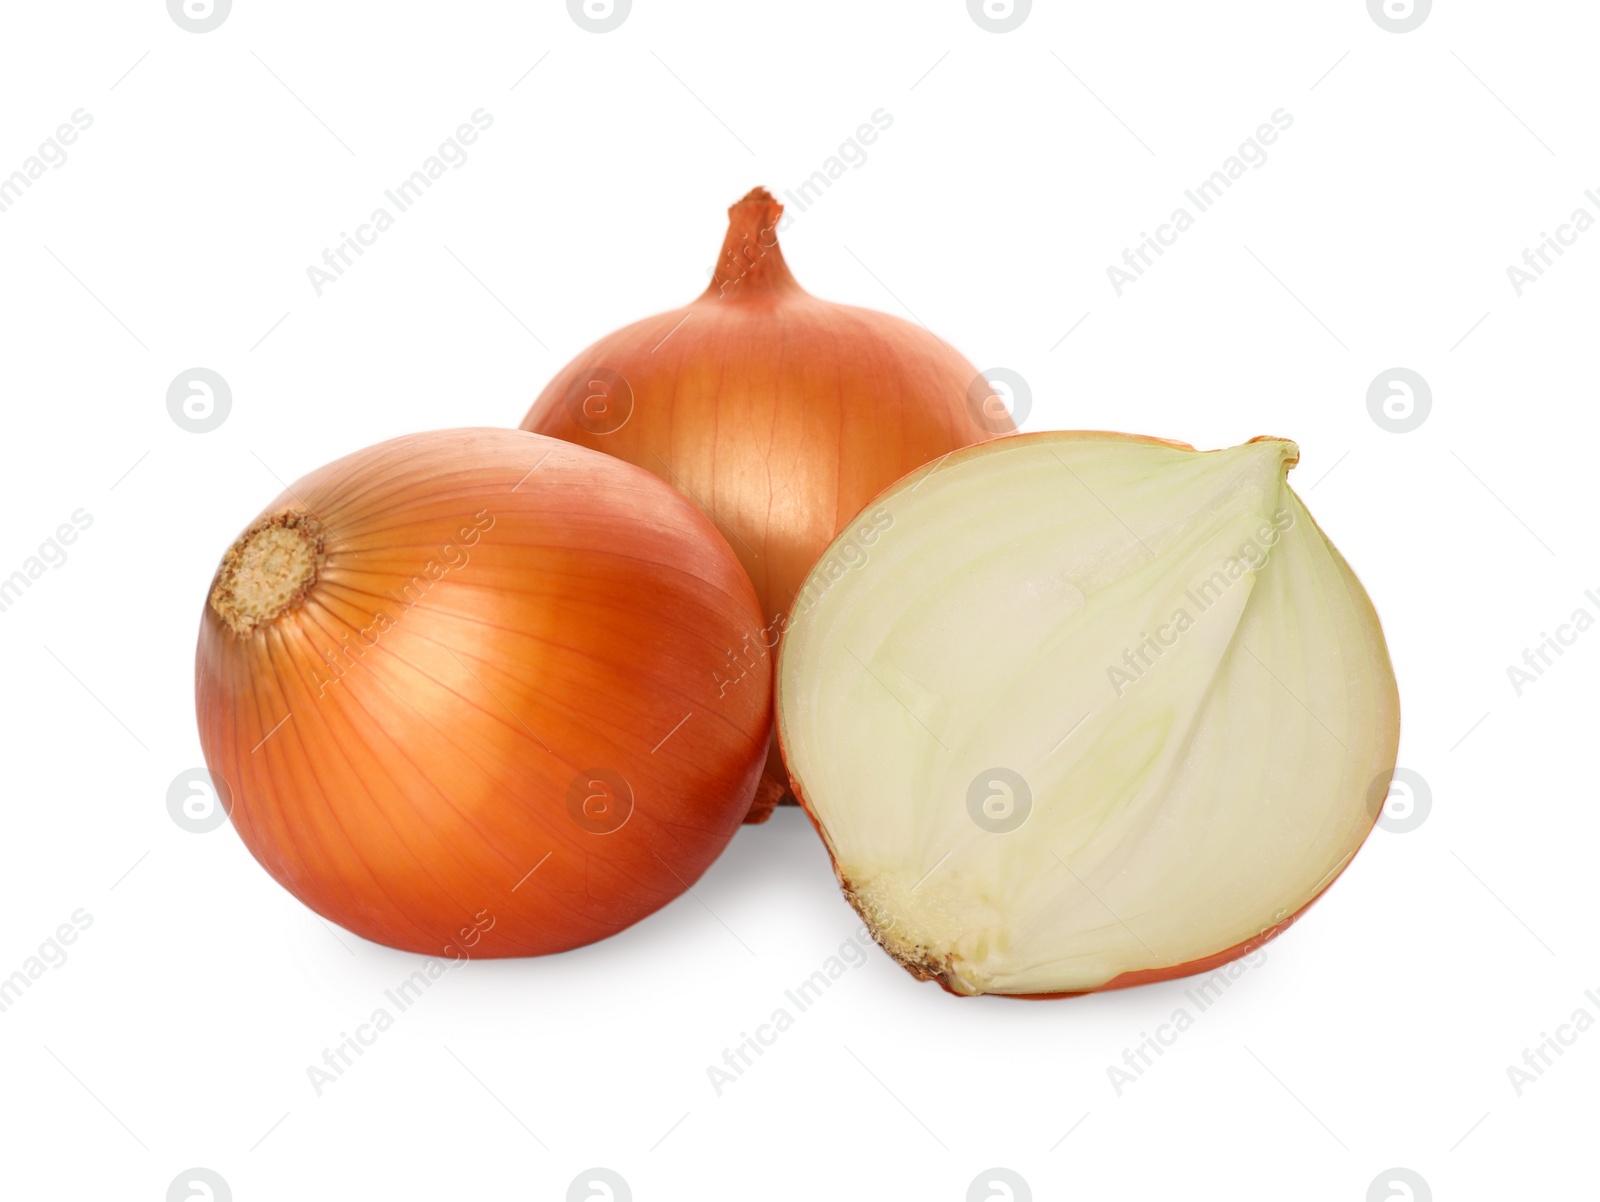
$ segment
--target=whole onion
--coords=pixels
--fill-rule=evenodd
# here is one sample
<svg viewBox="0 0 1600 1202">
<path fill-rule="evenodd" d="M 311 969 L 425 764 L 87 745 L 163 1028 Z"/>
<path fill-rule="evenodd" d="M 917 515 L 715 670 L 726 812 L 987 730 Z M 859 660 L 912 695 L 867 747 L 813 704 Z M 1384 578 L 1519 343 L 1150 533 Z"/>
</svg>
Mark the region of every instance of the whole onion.
<svg viewBox="0 0 1600 1202">
<path fill-rule="evenodd" d="M 975 367 L 945 342 L 921 327 L 883 313 L 819 300 L 800 288 L 785 263 L 776 235 L 783 206 L 758 187 L 729 209 L 730 223 L 711 283 L 692 304 L 628 325 L 589 346 L 551 380 L 525 417 L 522 428 L 591 447 L 640 466 L 678 487 L 723 530 L 754 584 L 768 622 L 760 640 L 731 646 L 726 676 L 734 679 L 753 658 L 769 658 L 820 555 L 872 497 L 904 474 L 951 451 L 1016 429 L 1006 411 Z M 763 818 L 788 787 L 775 745 L 754 815 Z"/>
<path fill-rule="evenodd" d="M 306 476 L 268 506 L 225 555 L 203 612 L 196 665 L 197 712 L 204 754 L 243 842 L 271 875 L 319 914 L 369 939 L 408 951 L 493 957 L 562 951 L 617 932 L 683 893 L 720 852 L 747 813 L 767 748 L 771 696 L 763 662 L 743 688 L 722 691 L 716 678 L 726 647 L 762 622 L 753 589 L 723 538 L 680 494 L 630 465 L 556 440 L 511 430 L 454 430 L 397 439 L 344 458 Z"/>
</svg>

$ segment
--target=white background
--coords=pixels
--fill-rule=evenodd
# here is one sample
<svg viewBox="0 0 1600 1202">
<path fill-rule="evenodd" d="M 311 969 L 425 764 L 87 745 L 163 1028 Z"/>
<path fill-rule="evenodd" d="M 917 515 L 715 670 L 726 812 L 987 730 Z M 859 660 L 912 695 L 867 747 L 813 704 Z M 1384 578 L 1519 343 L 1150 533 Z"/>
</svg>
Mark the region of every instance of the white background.
<svg viewBox="0 0 1600 1202">
<path fill-rule="evenodd" d="M 580 1169 L 611 1167 L 638 1198 L 964 1198 L 981 1169 L 1010 1168 L 1041 1198 L 1363 1199 L 1384 1169 L 1410 1168 L 1442 1199 L 1593 1197 L 1599 1027 L 1518 1096 L 1505 1070 L 1581 1006 L 1597 1017 L 1595 703 L 1600 631 L 1588 632 L 1519 697 L 1505 670 L 1600 588 L 1593 529 L 1598 232 L 1587 233 L 1519 297 L 1505 270 L 1600 187 L 1593 123 L 1594 5 L 1442 0 L 1414 33 L 1383 30 L 1360 1 L 1039 5 L 1015 32 L 986 32 L 957 0 L 640 0 L 614 33 L 584 31 L 557 0 L 452 4 L 240 0 L 214 33 L 184 32 L 157 1 L 7 4 L 0 42 L 0 176 L 17 169 L 80 107 L 94 125 L 0 217 L 4 385 L 0 575 L 8 575 L 80 507 L 94 524 L 0 619 L 5 774 L 0 976 L 16 970 L 79 908 L 94 924 L 0 1019 L 0 1195 L 160 1201 L 180 1169 L 210 1167 L 240 1199 L 563 1198 Z M 1183 981 L 1069 1001 L 953 999 L 872 952 L 718 1097 L 706 1072 L 856 930 L 816 836 L 795 810 L 740 834 L 694 892 L 611 941 L 547 960 L 473 963 L 439 984 L 320 1098 L 305 1074 L 417 961 L 326 926 L 267 877 L 228 828 L 193 836 L 167 817 L 168 783 L 198 763 L 191 662 L 203 595 L 221 550 L 287 480 L 385 437 L 447 425 L 514 425 L 556 368 L 609 328 L 686 301 L 703 289 L 730 203 L 756 183 L 793 190 L 881 107 L 894 124 L 783 236 L 792 270 L 813 293 L 921 319 L 978 364 L 1021 372 L 1034 396 L 1026 428 L 1116 428 L 1222 447 L 1265 433 L 1297 438 L 1304 458 L 1290 480 L 1363 578 L 1385 622 L 1405 710 L 1400 762 L 1431 786 L 1432 812 L 1409 834 L 1379 830 L 1330 893 L 1120 1097 L 1106 1070 L 1185 1002 Z M 470 154 L 321 298 L 305 271 L 479 107 L 495 117 Z M 1105 271 L 1280 107 L 1293 127 L 1121 297 Z M 167 416 L 167 385 L 195 365 L 224 375 L 234 406 L 220 429 L 193 435 Z M 1368 415 L 1368 384 L 1397 365 L 1426 378 L 1434 406 L 1420 429 L 1396 435 Z"/>
</svg>

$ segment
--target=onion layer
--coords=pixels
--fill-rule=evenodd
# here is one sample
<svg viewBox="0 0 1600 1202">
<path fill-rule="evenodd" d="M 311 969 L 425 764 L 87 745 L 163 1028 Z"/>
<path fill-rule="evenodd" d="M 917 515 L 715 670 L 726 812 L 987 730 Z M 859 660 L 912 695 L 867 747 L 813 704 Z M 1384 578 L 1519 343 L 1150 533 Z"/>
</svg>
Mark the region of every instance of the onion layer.
<svg viewBox="0 0 1600 1202">
<path fill-rule="evenodd" d="M 1051 433 L 1016 436 L 964 451 L 900 482 L 872 504 L 893 526 L 862 571 L 811 582 L 818 598 L 785 635 L 777 688 L 780 737 L 794 787 L 828 845 L 845 893 L 884 947 L 914 974 L 961 994 L 1061 995 L 1164 979 L 1218 966 L 1284 929 L 1347 865 L 1374 824 L 1397 757 L 1398 694 L 1378 619 L 1360 583 L 1285 482 L 1298 449 L 1276 438 L 1206 455 L 1180 444 L 1108 434 Z"/>
<path fill-rule="evenodd" d="M 724 539 L 684 498 L 646 473 L 600 454 L 517 430 L 453 430 L 398 439 L 342 459 L 304 477 L 271 504 L 225 556 L 203 613 L 196 667 L 197 712 L 207 765 L 231 787 L 233 821 L 248 849 L 279 882 L 319 914 L 377 943 L 431 955 L 510 956 L 562 951 L 617 932 L 683 893 L 719 853 L 747 813 L 764 759 L 770 720 L 769 683 L 759 664 L 743 688 L 721 691 L 716 679 L 727 646 L 762 621 L 753 590 Z"/>
<path fill-rule="evenodd" d="M 784 207 L 758 188 L 729 209 L 730 224 L 711 283 L 691 305 L 626 326 L 587 348 L 552 379 L 523 420 L 523 428 L 588 446 L 632 462 L 674 484 L 720 525 L 754 583 L 768 622 L 751 645 L 730 645 L 727 674 L 737 677 L 746 661 L 775 647 L 795 607 L 797 590 L 822 551 L 874 495 L 906 473 L 954 450 L 1015 429 L 1003 406 L 965 357 L 921 327 L 880 312 L 825 302 L 806 293 L 792 277 L 778 245 L 777 228 Z M 763 817 L 788 786 L 775 749 L 756 814 Z"/>
</svg>

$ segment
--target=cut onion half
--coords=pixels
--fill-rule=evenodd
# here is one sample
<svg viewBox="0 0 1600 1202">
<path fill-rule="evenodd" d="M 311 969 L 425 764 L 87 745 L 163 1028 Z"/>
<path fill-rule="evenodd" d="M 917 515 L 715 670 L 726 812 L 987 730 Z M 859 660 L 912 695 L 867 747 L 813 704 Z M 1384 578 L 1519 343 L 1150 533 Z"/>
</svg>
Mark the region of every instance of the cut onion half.
<svg viewBox="0 0 1600 1202">
<path fill-rule="evenodd" d="M 1251 950 L 1289 925 L 1345 868 L 1375 823 L 1397 757 L 1399 695 L 1378 618 L 1360 582 L 1285 481 L 1299 449 L 1279 438 L 1203 454 L 1182 443 L 1091 431 L 1021 434 L 965 449 L 909 475 L 878 497 L 823 557 L 803 588 L 780 656 L 779 734 L 794 790 L 826 841 L 845 894 L 883 947 L 912 974 L 960 994 L 1063 995 L 1145 983 L 1212 969 Z"/>
</svg>

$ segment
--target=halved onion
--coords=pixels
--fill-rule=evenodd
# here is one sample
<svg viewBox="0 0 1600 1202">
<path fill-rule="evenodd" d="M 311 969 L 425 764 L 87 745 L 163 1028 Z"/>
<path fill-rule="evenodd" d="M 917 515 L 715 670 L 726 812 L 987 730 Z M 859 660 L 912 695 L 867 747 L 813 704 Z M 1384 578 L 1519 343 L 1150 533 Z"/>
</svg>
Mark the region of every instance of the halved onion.
<svg viewBox="0 0 1600 1202">
<path fill-rule="evenodd" d="M 1362 586 L 1285 481 L 1298 448 L 1275 438 L 1207 454 L 1182 444 L 1103 433 L 1038 433 L 977 445 L 908 476 L 867 506 L 883 530 L 863 562 L 843 574 L 813 573 L 781 650 L 778 686 L 779 735 L 795 791 L 825 839 L 845 893 L 881 944 L 908 970 L 960 994 L 1070 994 L 1170 978 L 1223 964 L 1281 930 L 1343 871 L 1372 827 L 1396 759 L 1399 712 L 1396 686 L 1377 616 Z"/>
<path fill-rule="evenodd" d="M 266 508 L 224 557 L 203 614 L 196 665 L 197 710 L 206 763 L 232 794 L 231 818 L 249 850 L 280 883 L 319 914 L 383 945 L 450 958 L 539 954 L 571 948 L 617 932 L 682 894 L 721 851 L 747 813 L 767 751 L 771 689 L 764 659 L 740 689 L 718 684 L 727 649 L 764 621 L 752 587 L 727 543 L 683 496 L 645 471 L 593 451 L 518 430 L 453 430 L 395 439 L 337 461 L 301 479 Z"/>
</svg>

